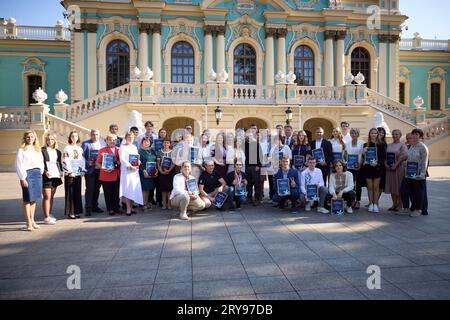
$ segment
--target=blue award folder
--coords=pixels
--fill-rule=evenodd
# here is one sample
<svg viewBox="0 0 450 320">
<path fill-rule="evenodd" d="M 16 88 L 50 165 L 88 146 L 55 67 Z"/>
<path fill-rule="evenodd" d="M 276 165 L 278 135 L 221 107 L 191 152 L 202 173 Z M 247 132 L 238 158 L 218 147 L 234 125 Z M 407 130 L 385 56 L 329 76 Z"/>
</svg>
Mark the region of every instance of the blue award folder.
<svg viewBox="0 0 450 320">
<path fill-rule="evenodd" d="M 365 163 L 368 164 L 376 164 L 378 163 L 377 154 L 377 148 L 375 147 L 368 147 L 365 156 Z"/>
<path fill-rule="evenodd" d="M 199 148 L 197 147 L 190 147 L 190 161 L 191 163 L 195 163 L 197 159 L 198 155 Z"/>
<path fill-rule="evenodd" d="M 396 162 L 396 154 L 391 152 L 387 152 L 387 163 L 389 167 L 392 167 Z"/>
<path fill-rule="evenodd" d="M 417 162 L 407 161 L 406 164 L 406 178 L 415 178 L 418 176 L 419 172 L 419 163 Z"/>
<path fill-rule="evenodd" d="M 332 199 L 331 202 L 331 211 L 333 214 L 337 214 L 340 215 L 344 214 L 344 200 L 342 199 Z"/>
<path fill-rule="evenodd" d="M 28 188 L 27 188 L 29 199 L 30 202 L 34 202 L 42 199 L 42 176 L 41 172 L 39 168 L 36 168 L 32 169 L 26 170 L 27 174 L 26 180 L 28 184 Z"/>
<path fill-rule="evenodd" d="M 129 157 L 129 164 L 130 162 L 131 166 L 135 166 L 135 167 L 139 166 L 139 157 L 141 157 L 137 154 L 130 154 Z"/>
<path fill-rule="evenodd" d="M 71 159 L 72 173 L 75 176 L 81 176 L 82 172 L 82 160 L 77 159 L 73 159 L 72 161 Z"/>
<path fill-rule="evenodd" d="M 277 192 L 280 197 L 287 196 L 291 195 L 290 194 L 290 188 L 289 179 L 278 179 L 277 182 Z"/>
<path fill-rule="evenodd" d="M 114 155 L 112 154 L 105 153 L 103 154 L 102 163 L 102 169 L 104 169 L 109 170 L 114 169 Z"/>
<path fill-rule="evenodd" d="M 223 192 L 218 192 L 216 195 L 212 204 L 218 208 L 221 208 L 225 202 L 227 198 L 227 194 Z"/>
<path fill-rule="evenodd" d="M 333 152 L 332 155 L 332 160 L 333 162 L 337 160 L 342 160 L 343 158 L 343 154 L 340 152 Z"/>
<path fill-rule="evenodd" d="M 156 175 L 156 162 L 146 162 L 146 170 L 147 174 L 151 177 L 155 177 Z"/>
<path fill-rule="evenodd" d="M 359 155 L 352 154 L 348 154 L 347 161 L 347 168 L 352 170 L 356 169 L 357 165 L 356 165 L 359 161 Z"/>
<path fill-rule="evenodd" d="M 304 163 L 305 157 L 301 155 L 294 155 L 294 166 L 297 170 L 301 170 L 304 166 Z"/>
<path fill-rule="evenodd" d="M 322 148 L 318 149 L 314 149 L 312 152 L 313 157 L 315 158 L 318 163 L 323 162 L 325 162 L 325 158 L 324 153 Z"/>
<path fill-rule="evenodd" d="M 240 184 L 236 185 L 235 190 L 235 196 L 241 196 L 241 197 L 246 195 L 246 188 L 244 183 L 242 181 Z"/>
<path fill-rule="evenodd" d="M 99 150 L 89 149 L 89 161 L 92 161 L 94 164 L 97 160 L 97 156 L 98 157 Z"/>
<path fill-rule="evenodd" d="M 172 161 L 171 157 L 163 157 L 161 165 L 162 169 L 170 169 L 170 168 L 172 165 Z"/>
<path fill-rule="evenodd" d="M 192 192 L 198 194 L 199 192 L 198 185 L 196 180 L 195 178 L 193 179 L 188 179 L 186 182 L 187 186 L 187 190 L 190 192 Z"/>
<path fill-rule="evenodd" d="M 157 152 L 161 150 L 163 147 L 163 139 L 155 139 L 154 142 L 153 146 L 154 148 Z"/>
<path fill-rule="evenodd" d="M 285 154 L 281 151 L 282 152 L 278 152 L 278 160 L 281 161 L 283 159 L 284 155 Z"/>
<path fill-rule="evenodd" d="M 309 184 L 307 185 L 306 186 L 307 200 L 314 201 L 315 201 L 319 200 L 318 195 L 318 186 L 314 184 Z"/>
</svg>

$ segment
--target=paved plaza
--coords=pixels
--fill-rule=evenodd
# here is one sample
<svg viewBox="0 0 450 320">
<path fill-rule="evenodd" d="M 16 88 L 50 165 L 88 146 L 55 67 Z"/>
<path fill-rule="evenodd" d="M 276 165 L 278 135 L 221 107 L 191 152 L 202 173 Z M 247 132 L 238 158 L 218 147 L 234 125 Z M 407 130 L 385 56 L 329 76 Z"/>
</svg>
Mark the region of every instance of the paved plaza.
<svg viewBox="0 0 450 320">
<path fill-rule="evenodd" d="M 55 226 L 42 225 L 40 230 L 25 233 L 21 203 L 21 192 L 16 175 L 12 173 L 0 173 L 0 299 L 258 299 L 450 299 L 450 167 L 431 168 L 432 177 L 428 180 L 430 215 L 417 218 L 401 217 L 385 211 L 391 205 L 389 196 L 382 195 L 382 214 L 369 214 L 364 208 L 352 215 L 334 216 L 310 212 L 281 211 L 268 204 L 258 207 L 245 206 L 241 212 L 232 213 L 212 210 L 196 215 L 188 222 L 178 220 L 176 213 L 156 209 L 129 217 L 98 214 L 77 220 L 68 220 L 63 217 L 63 187 L 58 189 L 54 210 L 56 218 L 60 219 Z M 67 268 L 71 265 L 79 266 L 81 271 L 81 290 L 67 290 Z M 365 271 L 372 264 L 381 268 L 381 289 L 369 290 L 365 284 L 369 275 Z M 42 221 L 42 211 L 39 203 L 36 220 Z M 104 207 L 103 193 L 100 204 Z M 365 197 L 361 204 L 368 203 Z"/>
</svg>

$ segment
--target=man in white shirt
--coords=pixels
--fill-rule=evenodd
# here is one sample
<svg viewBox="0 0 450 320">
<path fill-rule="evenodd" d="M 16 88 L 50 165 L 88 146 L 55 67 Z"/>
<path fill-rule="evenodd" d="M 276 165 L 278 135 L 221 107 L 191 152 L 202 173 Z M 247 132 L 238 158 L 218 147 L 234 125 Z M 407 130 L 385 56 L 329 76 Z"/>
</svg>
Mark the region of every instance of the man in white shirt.
<svg viewBox="0 0 450 320">
<path fill-rule="evenodd" d="M 144 137 L 148 137 L 152 139 L 153 142 L 156 139 L 158 139 L 158 135 L 153 132 L 154 128 L 154 126 L 152 122 L 151 121 L 147 121 L 144 125 L 146 130 L 147 131 L 137 137 L 138 147 L 138 149 L 140 149 L 142 140 Z"/>
<path fill-rule="evenodd" d="M 343 136 L 343 139 L 346 144 L 352 141 L 352 140 L 349 130 L 350 132 L 350 127 L 349 123 L 344 121 L 345 122 L 341 122 L 340 127 L 341 127 L 341 131 Z"/>
<path fill-rule="evenodd" d="M 195 177 L 191 175 L 191 163 L 188 161 L 184 161 L 182 164 L 180 173 L 174 176 L 173 181 L 173 189 L 171 193 L 170 198 L 171 204 L 173 208 L 179 208 L 180 212 L 180 220 L 189 220 L 189 217 L 187 215 L 187 210 L 191 210 L 194 212 L 202 210 L 205 208 L 205 203 L 200 197 L 198 193 L 193 192 L 189 192 L 187 188 L 187 181 L 191 179 L 195 179 Z"/>
<path fill-rule="evenodd" d="M 318 188 L 319 204 L 317 211 L 321 213 L 329 213 L 329 211 L 324 208 L 325 201 L 329 190 L 325 187 L 322 173 L 320 169 L 316 168 L 316 160 L 314 157 L 310 156 L 307 161 L 308 168 L 301 173 L 301 183 L 300 181 L 301 189 L 301 193 L 300 198 L 302 202 L 306 202 L 306 211 L 311 211 L 311 204 L 315 201 L 307 199 L 307 185 L 317 185 Z"/>
</svg>

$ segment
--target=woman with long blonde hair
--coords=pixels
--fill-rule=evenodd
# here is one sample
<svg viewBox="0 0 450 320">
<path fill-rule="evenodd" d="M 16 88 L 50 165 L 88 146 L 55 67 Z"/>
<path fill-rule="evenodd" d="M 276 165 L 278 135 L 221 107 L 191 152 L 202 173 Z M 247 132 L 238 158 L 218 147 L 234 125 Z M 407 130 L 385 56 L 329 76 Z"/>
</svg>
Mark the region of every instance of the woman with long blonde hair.
<svg viewBox="0 0 450 320">
<path fill-rule="evenodd" d="M 336 127 L 332 129 L 332 133 L 331 137 L 329 141 L 331 142 L 332 146 L 333 162 L 336 160 L 343 160 L 343 156 L 345 149 L 345 144 L 344 140 L 343 135 L 340 128 Z"/>
<path fill-rule="evenodd" d="M 44 162 L 36 132 L 28 129 L 23 136 L 22 143 L 17 152 L 16 161 L 16 171 L 19 177 L 22 190 L 23 208 L 26 221 L 26 231 L 32 231 L 40 228 L 35 222 L 34 218 L 36 207 L 36 201 L 41 199 L 42 195 L 42 175 L 44 172 Z"/>
</svg>

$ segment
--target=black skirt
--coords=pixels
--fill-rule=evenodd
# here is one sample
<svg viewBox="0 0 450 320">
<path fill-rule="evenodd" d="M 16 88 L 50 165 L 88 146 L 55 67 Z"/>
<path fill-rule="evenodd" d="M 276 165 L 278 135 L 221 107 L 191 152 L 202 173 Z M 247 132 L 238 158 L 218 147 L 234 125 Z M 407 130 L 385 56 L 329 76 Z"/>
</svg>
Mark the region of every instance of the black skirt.
<svg viewBox="0 0 450 320">
<path fill-rule="evenodd" d="M 51 188 L 56 188 L 61 185 L 62 185 L 62 179 L 60 178 L 48 178 L 44 173 L 43 178 L 43 187 L 44 189 Z"/>
</svg>

